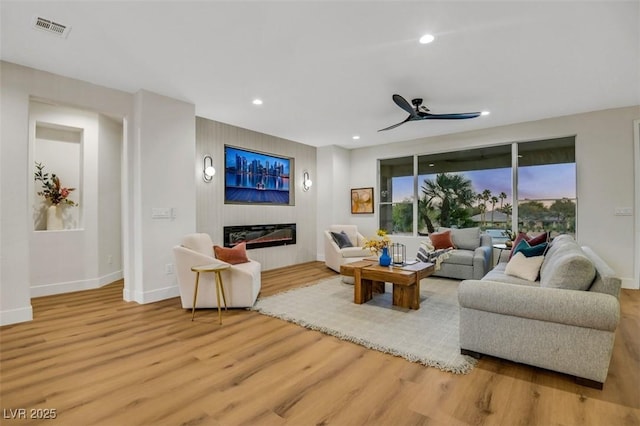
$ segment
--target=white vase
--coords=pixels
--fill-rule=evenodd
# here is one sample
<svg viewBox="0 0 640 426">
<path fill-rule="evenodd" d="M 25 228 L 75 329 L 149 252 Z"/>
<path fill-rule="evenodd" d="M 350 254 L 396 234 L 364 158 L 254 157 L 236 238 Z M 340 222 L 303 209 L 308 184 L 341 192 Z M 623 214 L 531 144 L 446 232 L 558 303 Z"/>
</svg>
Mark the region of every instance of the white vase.
<svg viewBox="0 0 640 426">
<path fill-rule="evenodd" d="M 60 230 L 64 229 L 62 214 L 62 207 L 58 205 L 53 205 L 48 207 L 47 211 L 46 230 Z"/>
</svg>

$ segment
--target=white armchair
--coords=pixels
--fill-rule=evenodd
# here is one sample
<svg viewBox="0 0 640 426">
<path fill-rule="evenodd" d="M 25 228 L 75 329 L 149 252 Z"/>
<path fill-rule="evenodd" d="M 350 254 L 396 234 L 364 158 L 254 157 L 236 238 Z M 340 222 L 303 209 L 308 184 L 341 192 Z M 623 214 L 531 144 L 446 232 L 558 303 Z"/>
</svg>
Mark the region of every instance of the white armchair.
<svg viewBox="0 0 640 426">
<path fill-rule="evenodd" d="M 182 306 L 186 309 L 192 309 L 196 273 L 191 271 L 191 267 L 218 263 L 226 264 L 227 263 L 215 258 L 213 244 L 209 235 L 203 233 L 187 234 L 183 239 L 182 244 L 173 248 L 177 278 L 178 282 Z M 229 269 L 224 270 L 221 274 L 226 297 L 227 307 L 251 307 L 255 303 L 261 288 L 261 264 L 253 260 L 249 260 L 249 262 L 231 265 Z M 196 308 L 218 308 L 215 287 L 215 273 L 201 273 Z"/>
<path fill-rule="evenodd" d="M 362 260 L 366 257 L 371 257 L 372 253 L 370 250 L 362 247 L 365 243 L 365 239 L 358 231 L 356 225 L 332 225 L 329 229 L 324 231 L 324 253 L 326 266 L 339 273 L 340 271 L 340 266 L 344 264 Z M 339 234 L 343 232 L 347 237 L 351 246 L 340 248 L 332 236 L 332 232 Z"/>
</svg>

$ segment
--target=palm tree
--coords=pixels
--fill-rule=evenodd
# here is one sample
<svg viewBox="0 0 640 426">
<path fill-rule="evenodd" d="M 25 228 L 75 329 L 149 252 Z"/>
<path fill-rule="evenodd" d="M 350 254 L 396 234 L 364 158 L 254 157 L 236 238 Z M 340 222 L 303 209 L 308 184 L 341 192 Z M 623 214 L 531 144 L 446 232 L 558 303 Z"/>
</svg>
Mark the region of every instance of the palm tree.
<svg viewBox="0 0 640 426">
<path fill-rule="evenodd" d="M 492 225 L 494 222 L 494 216 L 495 206 L 499 200 L 498 197 L 492 195 L 490 200 L 492 205 L 491 218 Z"/>
<path fill-rule="evenodd" d="M 501 192 L 498 196 L 498 197 L 500 200 L 500 210 L 498 211 L 502 211 L 503 207 L 503 203 L 506 198 L 507 198 L 507 194 L 505 192 Z"/>
<path fill-rule="evenodd" d="M 485 208 L 484 204 L 480 204 L 479 203 L 478 208 L 480 215 L 480 223 L 482 226 L 485 222 L 485 214 L 486 216 Z"/>
<path fill-rule="evenodd" d="M 499 211 L 506 214 L 506 213 L 504 210 L 503 204 L 505 199 L 507 198 L 507 194 L 505 192 L 501 192 L 498 197 L 499 197 L 500 201 L 500 207 Z M 505 228 L 506 230 L 507 226 L 508 221 L 505 221 Z"/>
<path fill-rule="evenodd" d="M 510 222 L 510 216 L 512 213 L 512 206 L 510 203 L 506 203 L 501 209 L 502 211 L 506 216 L 505 230 L 506 229 L 507 229 L 511 226 Z"/>
<path fill-rule="evenodd" d="M 483 207 L 485 206 L 481 203 L 483 202 L 483 197 L 482 193 L 477 193 L 475 196 L 475 198 L 478 204 L 478 206 L 477 206 L 480 213 L 480 222 L 483 223 L 484 221 L 484 214 L 485 210 Z"/>
<path fill-rule="evenodd" d="M 432 222 L 430 217 L 430 213 L 434 211 L 432 203 L 428 201 L 424 198 L 419 198 L 418 202 L 418 206 L 421 218 L 425 221 L 425 224 L 427 228 L 427 232 L 429 233 L 436 232 Z"/>
<path fill-rule="evenodd" d="M 485 189 L 482 193 L 482 197 L 484 206 L 485 213 L 487 210 L 487 202 L 490 200 L 491 196 L 491 192 L 489 189 Z M 486 217 L 485 215 L 485 220 L 483 224 L 486 226 Z"/>
<path fill-rule="evenodd" d="M 473 199 L 474 198 L 471 181 L 458 174 L 441 173 L 436 176 L 435 180 L 425 180 L 424 184 L 421 188 L 424 195 L 424 200 L 426 206 L 439 207 L 440 211 L 439 220 L 440 225 L 448 227 L 452 225 L 454 220 L 459 221 L 461 217 L 459 211 L 472 207 Z M 428 229 L 430 221 L 426 221 Z"/>
</svg>

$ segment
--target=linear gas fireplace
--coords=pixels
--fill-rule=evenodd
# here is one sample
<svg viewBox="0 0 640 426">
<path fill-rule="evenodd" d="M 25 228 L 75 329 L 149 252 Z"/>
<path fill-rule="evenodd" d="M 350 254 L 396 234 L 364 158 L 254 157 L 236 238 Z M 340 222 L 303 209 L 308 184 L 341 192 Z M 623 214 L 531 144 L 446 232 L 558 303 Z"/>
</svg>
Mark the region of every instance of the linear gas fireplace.
<svg viewBox="0 0 640 426">
<path fill-rule="evenodd" d="M 256 225 L 234 226 L 224 226 L 224 247 L 233 247 L 239 243 L 246 242 L 246 248 L 251 249 L 292 244 L 296 244 L 296 224 L 276 224 Z"/>
</svg>

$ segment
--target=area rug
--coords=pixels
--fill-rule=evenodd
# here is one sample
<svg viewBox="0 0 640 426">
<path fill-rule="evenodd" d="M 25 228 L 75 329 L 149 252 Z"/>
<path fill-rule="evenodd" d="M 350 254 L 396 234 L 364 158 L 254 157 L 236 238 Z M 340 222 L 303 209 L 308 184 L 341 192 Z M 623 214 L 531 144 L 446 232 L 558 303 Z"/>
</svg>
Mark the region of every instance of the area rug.
<svg viewBox="0 0 640 426">
<path fill-rule="evenodd" d="M 389 283 L 384 294 L 374 294 L 373 300 L 361 305 L 353 304 L 353 285 L 343 283 L 339 276 L 325 281 L 259 299 L 252 309 L 263 314 L 281 319 L 383 352 L 446 371 L 461 374 L 468 373 L 477 362 L 474 358 L 460 354 L 459 337 L 459 307 L 457 299 L 458 281 L 430 277 L 422 281 L 420 310 L 412 310 L 393 306 L 391 288 Z"/>
</svg>

